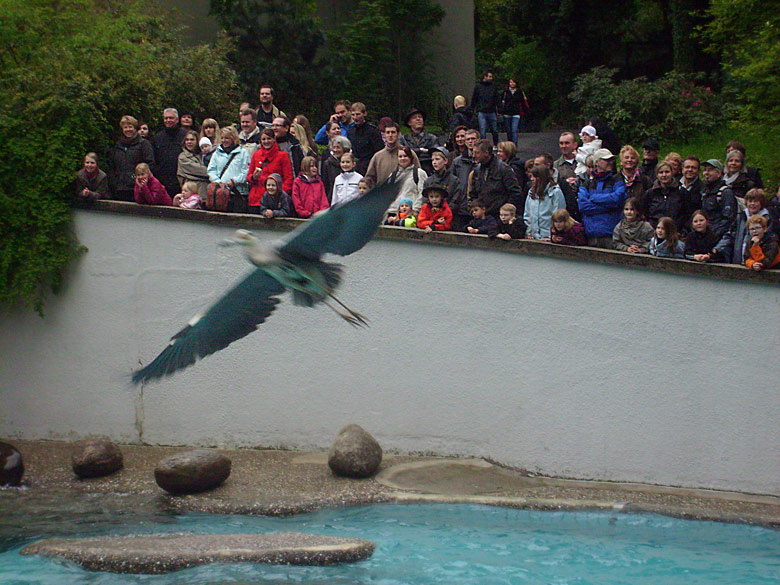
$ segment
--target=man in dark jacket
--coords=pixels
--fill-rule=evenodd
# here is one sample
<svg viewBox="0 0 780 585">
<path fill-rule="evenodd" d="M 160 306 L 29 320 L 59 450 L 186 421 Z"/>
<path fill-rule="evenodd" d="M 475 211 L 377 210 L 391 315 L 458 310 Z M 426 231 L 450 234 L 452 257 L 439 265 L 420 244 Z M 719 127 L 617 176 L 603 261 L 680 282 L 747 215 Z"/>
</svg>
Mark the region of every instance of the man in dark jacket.
<svg viewBox="0 0 780 585">
<path fill-rule="evenodd" d="M 733 226 L 737 216 L 738 204 L 732 190 L 723 180 L 723 165 L 718 159 L 709 159 L 701 165 L 704 178 L 704 188 L 702 195 L 701 207 L 708 217 L 712 231 L 721 239 Z"/>
<path fill-rule="evenodd" d="M 493 83 L 493 72 L 489 70 L 484 72 L 481 82 L 474 87 L 471 103 L 472 108 L 477 114 L 481 138 L 485 140 L 488 130 L 492 134 L 494 146 L 498 144 L 498 134 L 497 113 L 499 102 L 499 98 L 498 91 Z"/>
<path fill-rule="evenodd" d="M 366 106 L 361 102 L 356 102 L 351 105 L 351 115 L 353 124 L 347 128 L 347 135 L 352 147 L 352 153 L 357 160 L 357 163 L 355 171 L 364 176 L 368 168 L 369 163 L 374 154 L 383 149 L 385 145 L 380 132 L 376 126 L 367 122 L 366 118 L 367 112 Z"/>
<path fill-rule="evenodd" d="M 477 129 L 470 129 L 466 131 L 466 141 L 467 153 L 457 156 L 453 161 L 451 168 L 452 173 L 458 180 L 459 186 L 459 190 L 456 194 L 452 196 L 448 202 L 453 213 L 453 218 L 454 224 L 460 229 L 464 228 L 471 218 L 468 202 L 468 188 L 469 176 L 477 164 L 473 158 L 473 150 L 474 146 L 479 139 L 479 134 Z"/>
<path fill-rule="evenodd" d="M 153 137 L 152 142 L 155 157 L 154 176 L 160 181 L 171 196 L 180 192 L 180 185 L 177 177 L 178 157 L 182 150 L 183 141 L 187 131 L 179 126 L 179 118 L 178 111 L 173 108 L 166 108 L 163 112 L 163 118 L 164 128 Z"/>
<path fill-rule="evenodd" d="M 498 218 L 501 206 L 507 202 L 516 205 L 518 217 L 523 214 L 525 199 L 514 172 L 510 167 L 498 159 L 492 152 L 492 146 L 488 140 L 483 139 L 476 142 L 474 149 L 474 160 L 479 164 L 472 172 L 469 194 L 469 201 L 476 199 L 482 200 L 486 207 L 486 213 Z"/>
<path fill-rule="evenodd" d="M 288 153 L 295 177 L 300 173 L 302 160 L 304 157 L 303 150 L 298 140 L 290 134 L 291 121 L 285 117 L 278 117 L 273 119 L 272 128 L 278 145 L 280 149 Z"/>
<path fill-rule="evenodd" d="M 460 95 L 456 95 L 453 101 L 453 115 L 450 120 L 448 128 L 451 135 L 457 126 L 464 126 L 467 128 L 476 128 L 477 126 L 474 119 L 474 113 L 467 107 L 465 97 Z"/>
<path fill-rule="evenodd" d="M 691 155 L 683 160 L 682 169 L 682 177 L 679 183 L 680 192 L 685 204 L 685 226 L 687 231 L 691 226 L 687 225 L 694 211 L 701 208 L 702 193 L 704 189 L 703 183 L 699 177 L 700 167 L 700 161 L 697 156 Z"/>
<path fill-rule="evenodd" d="M 399 141 L 400 145 L 410 147 L 417 155 L 422 169 L 430 176 L 433 172 L 433 168 L 431 163 L 432 151 L 433 147 L 438 146 L 440 142 L 438 137 L 425 131 L 424 127 L 425 121 L 425 112 L 416 108 L 412 108 L 407 114 L 405 118 L 405 125 L 411 130 L 410 134 L 402 135 Z"/>
</svg>

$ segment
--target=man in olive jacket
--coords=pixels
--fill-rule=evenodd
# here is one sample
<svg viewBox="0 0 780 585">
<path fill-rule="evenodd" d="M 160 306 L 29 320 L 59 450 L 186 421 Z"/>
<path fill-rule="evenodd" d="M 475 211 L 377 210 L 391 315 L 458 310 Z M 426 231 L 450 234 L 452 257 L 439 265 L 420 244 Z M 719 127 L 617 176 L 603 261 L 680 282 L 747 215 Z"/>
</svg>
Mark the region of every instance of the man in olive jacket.
<svg viewBox="0 0 780 585">
<path fill-rule="evenodd" d="M 486 214 L 498 217 L 501 206 L 508 202 L 515 205 L 517 209 L 517 216 L 522 217 L 525 202 L 525 198 L 512 168 L 493 155 L 491 143 L 487 140 L 483 139 L 476 142 L 474 146 L 474 161 L 480 164 L 470 173 L 468 197 L 469 202 L 479 198 L 486 204 Z"/>
</svg>

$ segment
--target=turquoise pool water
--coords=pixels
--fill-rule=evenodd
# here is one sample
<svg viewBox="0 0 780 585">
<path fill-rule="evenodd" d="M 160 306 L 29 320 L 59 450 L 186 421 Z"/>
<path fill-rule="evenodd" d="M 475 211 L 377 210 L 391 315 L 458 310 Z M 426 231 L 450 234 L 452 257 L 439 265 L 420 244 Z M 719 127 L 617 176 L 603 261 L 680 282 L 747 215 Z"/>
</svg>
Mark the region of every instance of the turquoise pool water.
<svg viewBox="0 0 780 585">
<path fill-rule="evenodd" d="M 374 556 L 365 562 L 337 567 L 298 567 L 224 564 L 199 567 L 165 575 L 118 575 L 86 572 L 69 563 L 17 554 L 29 541 L 55 534 L 7 535 L 0 541 L 0 581 L 3 585 L 140 584 L 161 585 L 284 584 L 291 583 L 327 585 L 553 585 L 755 585 L 780 583 L 780 532 L 759 527 L 679 520 L 656 515 L 582 512 L 543 512 L 469 505 L 386 505 L 329 510 L 283 518 L 195 515 L 82 519 L 74 526 L 74 519 L 60 518 L 68 534 L 86 535 L 179 532 L 213 533 L 299 531 L 366 538 L 378 543 Z"/>
</svg>

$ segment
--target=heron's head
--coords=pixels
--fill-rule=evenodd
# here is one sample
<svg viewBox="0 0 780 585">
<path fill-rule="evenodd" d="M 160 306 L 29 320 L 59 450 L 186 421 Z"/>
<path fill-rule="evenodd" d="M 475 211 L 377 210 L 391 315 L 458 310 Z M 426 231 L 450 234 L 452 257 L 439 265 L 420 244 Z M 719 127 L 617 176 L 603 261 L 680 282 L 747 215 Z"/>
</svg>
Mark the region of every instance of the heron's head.
<svg viewBox="0 0 780 585">
<path fill-rule="evenodd" d="M 229 238 L 224 240 L 219 243 L 220 246 L 234 246 L 238 245 L 245 246 L 250 246 L 255 244 L 259 241 L 256 236 L 247 230 L 240 229 L 235 231 L 233 235 Z"/>
</svg>

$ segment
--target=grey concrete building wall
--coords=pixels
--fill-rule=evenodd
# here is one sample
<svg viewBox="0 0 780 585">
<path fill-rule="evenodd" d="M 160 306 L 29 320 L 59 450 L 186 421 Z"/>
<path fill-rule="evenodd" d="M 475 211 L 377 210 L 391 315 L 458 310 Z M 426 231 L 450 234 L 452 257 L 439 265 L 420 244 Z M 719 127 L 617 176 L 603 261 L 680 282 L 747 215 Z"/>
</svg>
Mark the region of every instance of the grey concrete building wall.
<svg viewBox="0 0 780 585">
<path fill-rule="evenodd" d="M 104 434 L 117 441 L 167 445 L 270 446 L 325 450 L 340 427 L 356 422 L 371 432 L 387 450 L 482 456 L 531 471 L 562 476 L 734 490 L 780 495 L 780 443 L 776 364 L 780 361 L 778 287 L 741 268 L 728 269 L 741 279 L 732 281 L 703 276 L 720 267 L 653 259 L 649 268 L 633 268 L 643 257 L 536 244 L 558 257 L 506 252 L 483 237 L 471 237 L 468 245 L 427 244 L 417 231 L 392 228 L 343 261 L 347 270 L 338 297 L 370 319 L 370 329 L 353 329 L 322 305 L 314 309 L 293 306 L 288 294 L 271 317 L 256 332 L 164 382 L 130 390 L 127 374 L 152 359 L 190 318 L 251 269 L 239 251 L 215 245 L 245 220 L 195 212 L 186 219 L 172 219 L 184 211 L 105 203 L 127 213 L 79 210 L 74 214 L 78 238 L 90 251 L 74 264 L 64 292 L 48 302 L 44 319 L 31 312 L 4 315 L 0 334 L 0 438 L 75 439 Z M 620 257 L 621 265 L 561 258 L 564 253 Z M 254 227 L 264 242 L 279 238 L 280 232 Z M 670 272 L 690 266 L 697 275 Z"/>
</svg>

